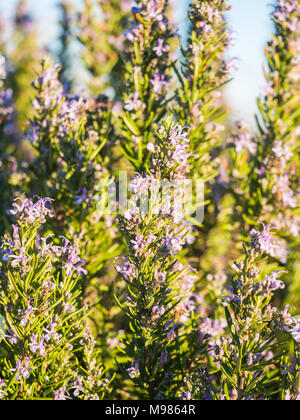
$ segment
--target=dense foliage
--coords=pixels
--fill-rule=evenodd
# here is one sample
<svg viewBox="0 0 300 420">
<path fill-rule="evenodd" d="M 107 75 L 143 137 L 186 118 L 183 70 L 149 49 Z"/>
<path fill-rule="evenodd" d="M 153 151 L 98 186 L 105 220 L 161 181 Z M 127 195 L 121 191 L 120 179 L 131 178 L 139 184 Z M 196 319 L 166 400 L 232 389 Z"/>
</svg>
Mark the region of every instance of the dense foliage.
<svg viewBox="0 0 300 420">
<path fill-rule="evenodd" d="M 229 118 L 223 89 L 234 76 L 235 60 L 229 57 L 232 31 L 227 22 L 228 1 L 222 0 L 194 0 L 188 3 L 186 40 L 180 36 L 175 21 L 175 4 L 166 0 L 85 0 L 79 10 L 68 0 L 58 3 L 60 14 L 59 48 L 40 47 L 36 25 L 23 0 L 16 7 L 10 46 L 5 42 L 4 27 L 1 21 L 0 59 L 0 399 L 15 400 L 119 399 L 246 400 L 300 400 L 300 261 L 299 161 L 300 119 L 300 0 L 278 0 L 273 8 L 274 32 L 265 49 L 267 65 L 265 69 L 266 87 L 258 99 L 257 130 L 253 132 L 243 120 L 232 124 Z"/>
</svg>

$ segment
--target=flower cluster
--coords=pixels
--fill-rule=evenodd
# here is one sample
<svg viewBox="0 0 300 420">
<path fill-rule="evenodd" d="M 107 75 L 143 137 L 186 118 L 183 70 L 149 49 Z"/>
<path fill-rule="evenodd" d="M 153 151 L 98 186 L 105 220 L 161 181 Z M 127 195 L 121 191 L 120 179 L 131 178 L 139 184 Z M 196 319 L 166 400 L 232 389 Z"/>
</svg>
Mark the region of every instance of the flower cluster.
<svg viewBox="0 0 300 420">
<path fill-rule="evenodd" d="M 26 198 L 25 199 L 17 198 L 13 204 L 13 209 L 10 210 L 10 213 L 15 216 L 19 220 L 26 226 L 27 225 L 41 224 L 45 223 L 47 216 L 52 216 L 51 201 L 54 201 L 49 198 L 38 198 L 34 201 Z"/>
</svg>

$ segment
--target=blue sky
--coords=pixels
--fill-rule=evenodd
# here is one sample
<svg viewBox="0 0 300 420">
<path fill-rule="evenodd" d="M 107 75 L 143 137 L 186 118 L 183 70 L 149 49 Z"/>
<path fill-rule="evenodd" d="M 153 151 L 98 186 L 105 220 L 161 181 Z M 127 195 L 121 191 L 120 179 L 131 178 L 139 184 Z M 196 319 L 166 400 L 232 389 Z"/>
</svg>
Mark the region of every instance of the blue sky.
<svg viewBox="0 0 300 420">
<path fill-rule="evenodd" d="M 234 118 L 243 118 L 253 124 L 253 116 L 256 111 L 256 98 L 264 85 L 264 81 L 262 67 L 264 61 L 263 48 L 270 35 L 272 28 L 270 17 L 271 8 L 270 5 L 270 0 L 228 0 L 232 6 L 232 10 L 228 13 L 228 18 L 233 31 L 233 36 L 235 40 L 235 45 L 231 50 L 230 55 L 238 58 L 238 70 L 235 75 L 234 81 L 226 88 L 226 94 L 231 107 Z M 56 5 L 57 0 L 27 0 L 34 16 L 38 19 L 41 41 L 49 44 L 55 47 L 57 32 L 57 26 L 56 24 L 58 16 Z M 10 15 L 17 1 L 18 0 L 0 0 L 0 12 L 6 16 Z M 178 22 L 182 19 L 184 10 L 189 2 L 189 0 L 174 0 L 178 5 Z M 80 5 L 83 0 L 72 0 L 75 4 Z"/>
</svg>

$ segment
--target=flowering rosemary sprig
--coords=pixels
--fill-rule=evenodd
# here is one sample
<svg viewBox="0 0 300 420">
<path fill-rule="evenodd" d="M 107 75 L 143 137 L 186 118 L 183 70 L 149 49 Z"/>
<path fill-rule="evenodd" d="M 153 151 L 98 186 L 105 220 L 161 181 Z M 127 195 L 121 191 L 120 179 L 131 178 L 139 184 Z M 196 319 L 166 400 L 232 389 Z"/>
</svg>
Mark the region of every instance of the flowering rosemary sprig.
<svg viewBox="0 0 300 420">
<path fill-rule="evenodd" d="M 33 83 L 37 93 L 33 103 L 35 113 L 31 123 L 31 128 L 27 136 L 36 151 L 36 156 L 29 169 L 31 177 L 30 188 L 34 194 L 51 196 L 55 198 L 56 209 L 58 217 L 69 239 L 74 238 L 79 247 L 84 249 L 91 265 L 89 269 L 91 277 L 97 276 L 105 263 L 115 255 L 117 245 L 114 244 L 114 231 L 112 218 L 106 196 L 107 188 L 113 182 L 105 166 L 111 161 L 104 151 L 110 134 L 110 112 L 107 107 L 107 98 L 103 97 L 86 99 L 78 96 L 71 96 L 65 93 L 63 86 L 59 80 L 59 67 L 44 61 L 42 75 Z M 41 185 L 40 179 L 45 180 Z"/>
<path fill-rule="evenodd" d="M 220 140 L 220 131 L 224 128 L 216 122 L 225 115 L 221 90 L 224 85 L 230 81 L 230 76 L 233 66 L 233 60 L 226 61 L 225 54 L 231 42 L 231 38 L 225 18 L 225 12 L 231 8 L 226 1 L 222 0 L 205 1 L 201 0 L 195 0 L 190 4 L 189 13 L 190 31 L 187 46 L 181 48 L 183 59 L 181 68 L 175 68 L 180 83 L 174 100 L 173 111 L 180 124 L 190 127 L 190 149 L 194 156 L 191 162 L 192 171 L 200 177 L 209 178 L 215 170 L 210 158 L 210 153 L 218 144 Z"/>
<path fill-rule="evenodd" d="M 53 215 L 50 198 L 32 200 L 19 198 L 14 203 L 11 213 L 16 219 L 17 224 L 13 226 L 13 238 L 4 236 L 0 248 L 1 286 L 0 295 L 1 333 L 0 337 L 1 345 L 0 367 L 1 377 L 1 397 L 6 399 L 91 399 L 103 397 L 109 389 L 109 379 L 105 379 L 98 353 L 95 347 L 95 341 L 86 322 L 86 310 L 82 305 L 78 284 L 79 276 L 87 274 L 77 248 L 62 236 L 59 241 L 52 235 L 43 238 L 39 233 L 41 226 Z"/>
<path fill-rule="evenodd" d="M 278 244 L 269 227 L 263 225 L 263 231 L 252 230 L 249 248 L 244 247 L 245 257 L 243 261 L 235 261 L 233 268 L 236 274 L 233 278 L 231 286 L 227 288 L 227 295 L 223 297 L 228 328 L 230 332 L 229 336 L 223 335 L 209 342 L 210 354 L 217 366 L 221 369 L 223 377 L 221 394 L 227 399 L 271 399 L 275 394 L 280 395 L 282 382 L 280 372 L 280 368 L 283 358 L 288 354 L 290 342 L 294 340 L 295 344 L 299 347 L 299 321 L 290 315 L 288 306 L 281 312 L 271 304 L 273 297 L 277 290 L 285 289 L 285 283 L 280 279 L 282 272 L 273 271 L 264 275 L 261 263 L 266 255 L 273 256 Z M 290 341 L 286 335 L 290 333 Z"/>
<path fill-rule="evenodd" d="M 124 114 L 122 118 L 122 137 L 121 146 L 124 154 L 132 164 L 136 171 L 141 172 L 145 169 L 145 165 L 149 161 L 150 155 L 146 145 L 152 141 L 152 135 L 154 128 L 154 124 L 159 122 L 166 112 L 167 96 L 167 91 L 172 63 L 170 55 L 170 41 L 174 35 L 170 27 L 166 16 L 168 5 L 168 0 L 139 1 L 138 7 L 133 8 L 131 26 L 126 32 L 128 44 L 124 57 L 125 73 L 125 88 L 123 96 L 123 106 Z"/>
<path fill-rule="evenodd" d="M 120 225 L 128 244 L 129 255 L 115 267 L 129 287 L 125 303 L 119 303 L 130 323 L 130 331 L 127 335 L 120 350 L 130 360 L 126 375 L 132 379 L 135 389 L 141 396 L 149 398 L 167 398 L 176 393 L 178 377 L 181 373 L 182 341 L 182 328 L 188 320 L 193 304 L 191 296 L 194 282 L 194 274 L 192 268 L 179 263 L 177 257 L 185 242 L 188 231 L 182 224 L 183 214 L 177 213 L 175 189 L 172 185 L 167 194 L 160 192 L 164 181 L 180 179 L 187 167 L 184 159 L 177 162 L 175 157 L 179 151 L 184 152 L 187 140 L 182 127 L 175 126 L 169 118 L 157 134 L 157 144 L 149 148 L 153 151 L 151 172 L 133 178 L 128 189 L 133 192 L 129 208 L 120 219 Z"/>
<path fill-rule="evenodd" d="M 267 85 L 258 101 L 259 113 L 257 121 L 259 131 L 257 135 L 252 135 L 243 122 L 238 122 L 233 137 L 231 159 L 228 164 L 229 184 L 230 189 L 233 194 L 237 211 L 234 216 L 245 236 L 249 231 L 250 227 L 254 225 L 257 218 L 276 227 L 280 233 L 282 239 L 276 256 L 281 265 L 285 265 L 290 274 L 290 281 L 293 285 L 288 300 L 298 307 L 298 300 L 294 298 L 298 289 L 297 282 L 292 279 L 293 272 L 297 278 L 297 259 L 300 233 L 299 192 L 299 109 L 300 99 L 298 86 L 299 74 L 299 26 L 300 18 L 298 1 L 277 1 L 272 14 L 275 26 L 275 31 L 265 50 L 268 63 L 268 67 L 265 71 Z"/>
</svg>

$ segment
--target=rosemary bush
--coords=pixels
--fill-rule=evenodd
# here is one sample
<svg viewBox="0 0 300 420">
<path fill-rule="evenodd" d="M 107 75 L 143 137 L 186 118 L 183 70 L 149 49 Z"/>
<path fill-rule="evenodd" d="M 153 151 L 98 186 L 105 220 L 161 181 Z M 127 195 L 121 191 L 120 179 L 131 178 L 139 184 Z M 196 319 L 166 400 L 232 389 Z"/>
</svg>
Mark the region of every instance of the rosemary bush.
<svg viewBox="0 0 300 420">
<path fill-rule="evenodd" d="M 0 39 L 0 400 L 86 400 L 115 399 L 176 400 L 300 400 L 300 330 L 299 197 L 299 148 L 300 0 L 277 0 L 272 11 L 274 32 L 266 46 L 266 87 L 258 99 L 257 130 L 253 132 L 244 121 L 231 123 L 223 89 L 234 76 L 235 60 L 229 56 L 233 33 L 226 18 L 231 3 L 224 0 L 191 0 L 186 15 L 186 38 L 180 35 L 174 18 L 174 4 L 166 0 L 85 0 L 79 9 L 69 0 L 59 1 L 60 16 L 57 49 L 39 46 L 36 23 L 30 15 L 26 2 L 21 0 L 15 9 L 13 35 L 10 43 Z M 77 57 L 73 53 L 74 45 L 78 47 Z"/>
</svg>

